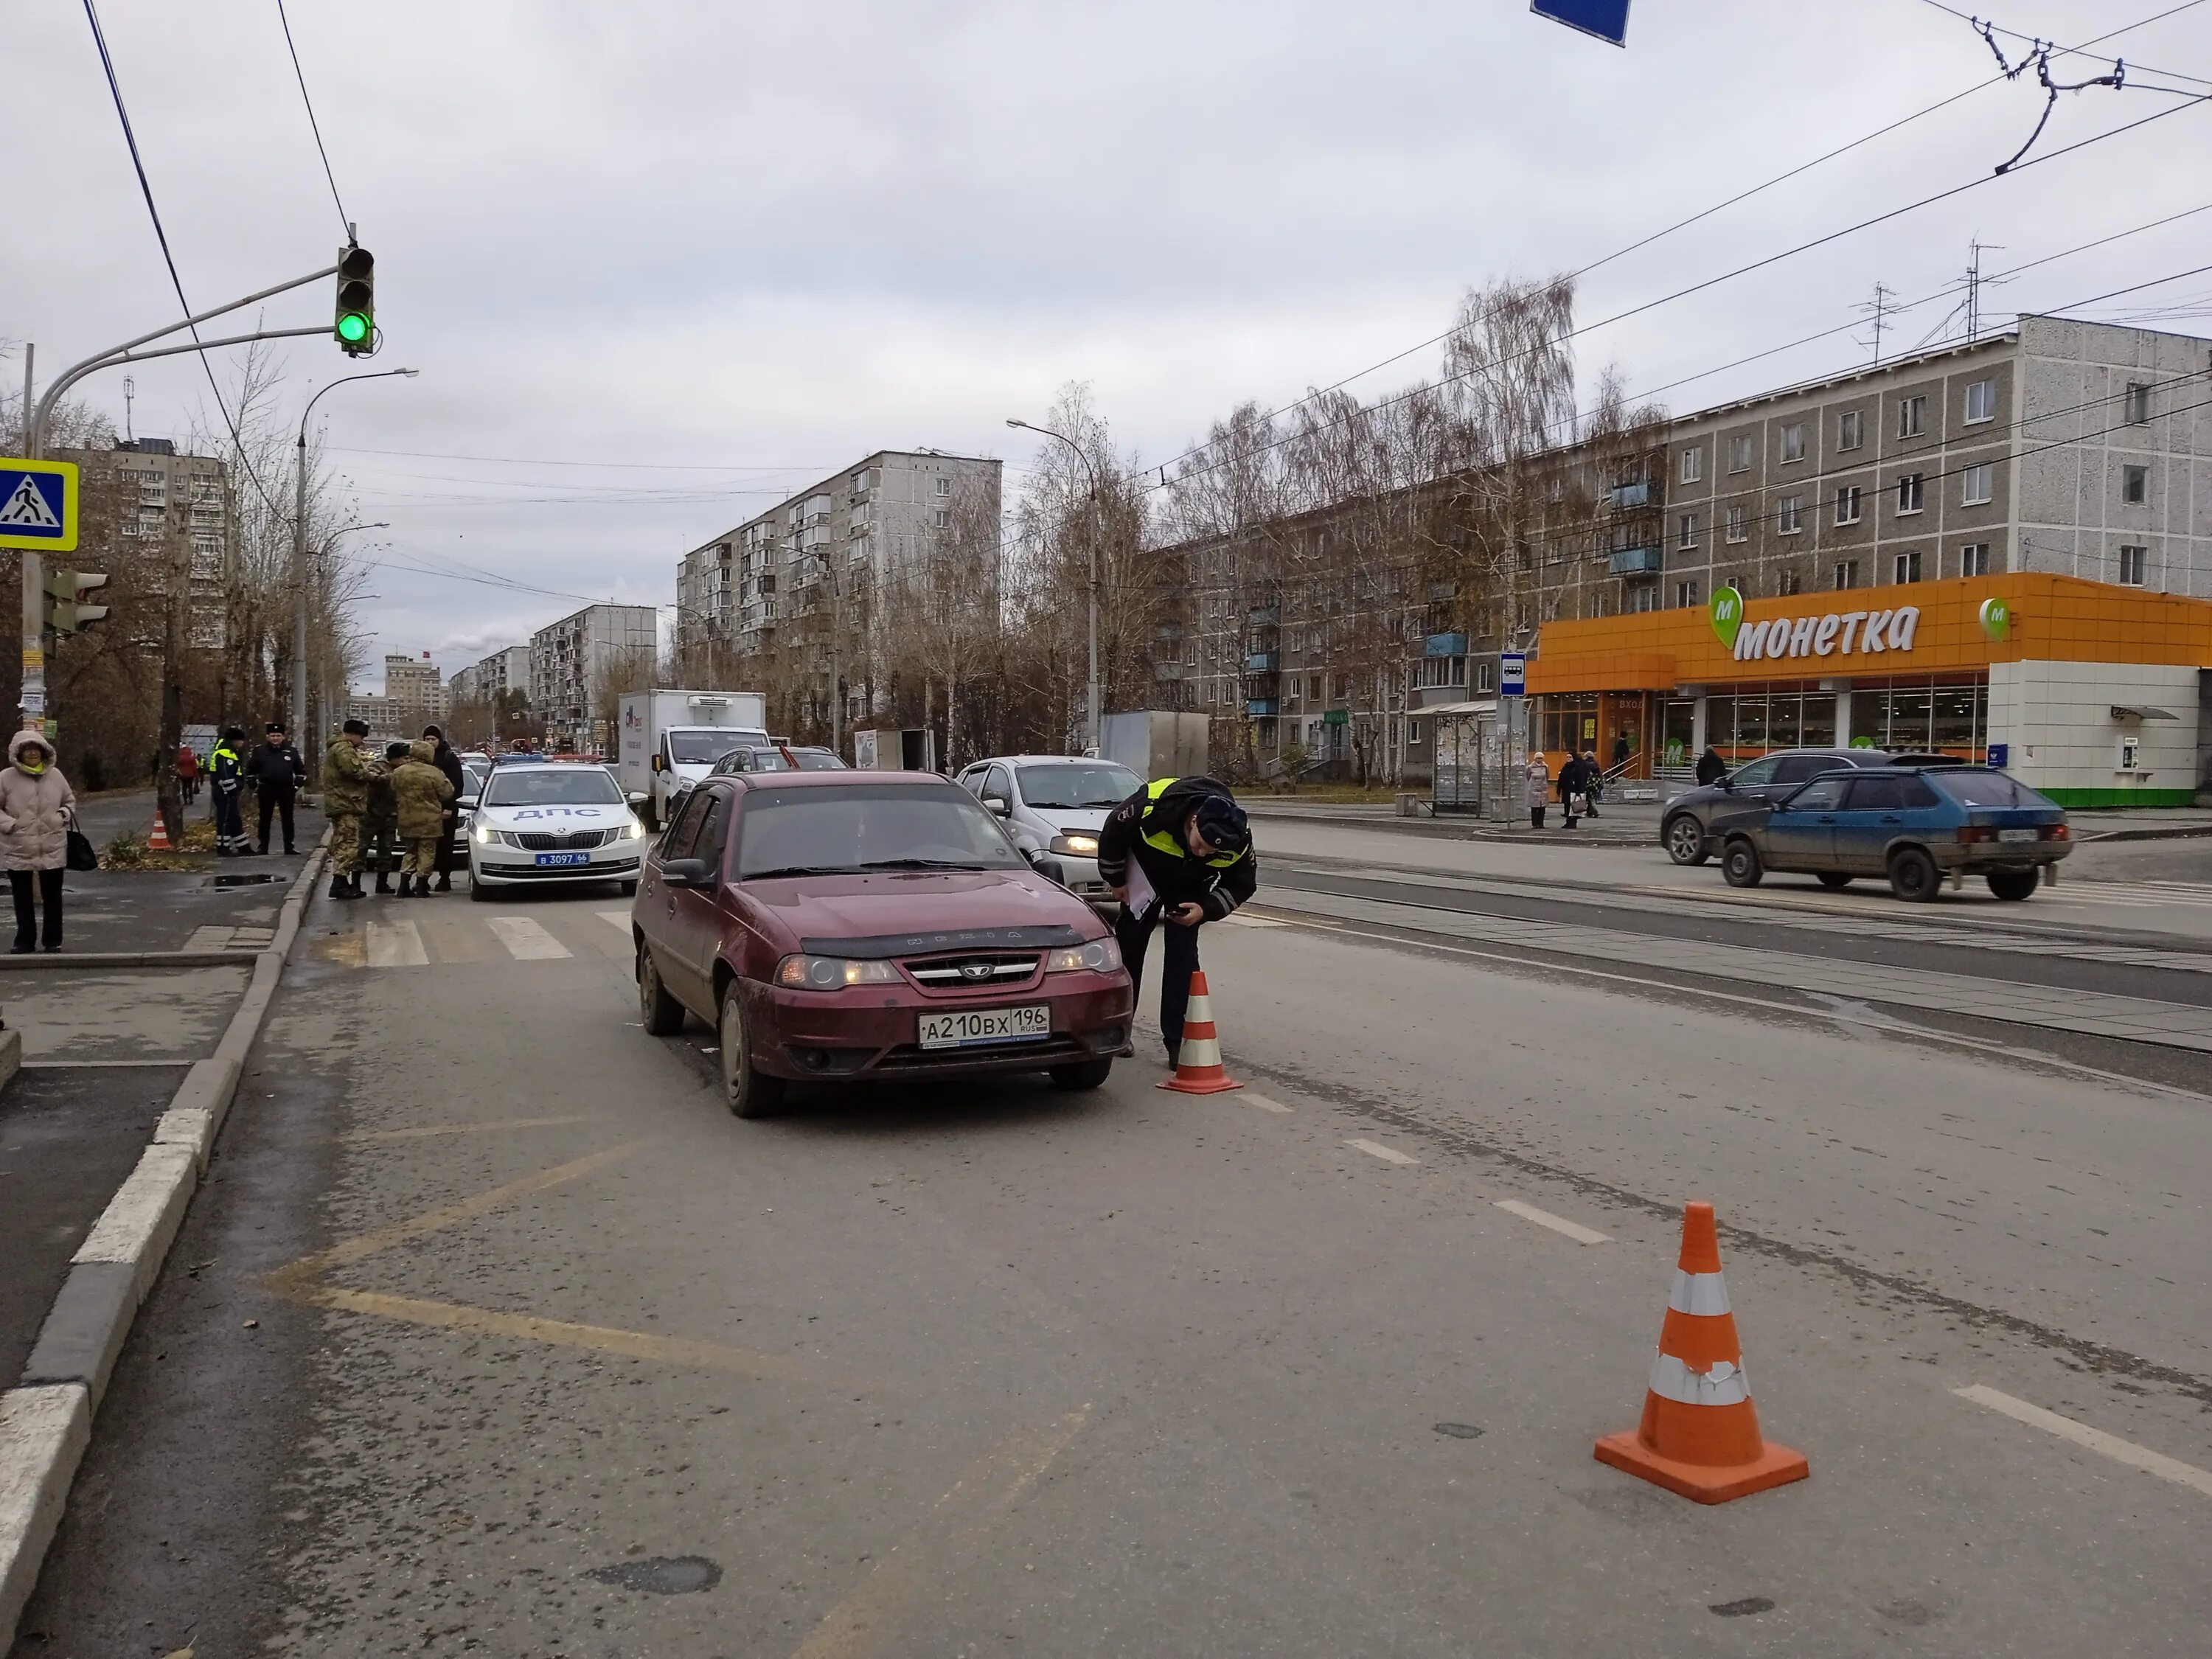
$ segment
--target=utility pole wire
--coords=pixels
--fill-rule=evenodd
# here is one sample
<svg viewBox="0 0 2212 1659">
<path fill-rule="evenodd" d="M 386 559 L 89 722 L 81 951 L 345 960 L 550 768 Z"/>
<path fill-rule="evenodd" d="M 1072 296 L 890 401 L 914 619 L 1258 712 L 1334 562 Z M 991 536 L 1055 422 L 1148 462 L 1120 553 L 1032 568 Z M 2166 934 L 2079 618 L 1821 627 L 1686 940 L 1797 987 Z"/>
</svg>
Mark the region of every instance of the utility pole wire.
<svg viewBox="0 0 2212 1659">
<path fill-rule="evenodd" d="M 158 210 L 93 0 L 83 0 L 84 7 L 144 201 L 176 295 L 188 319 L 193 314 L 182 285 Z M 268 509 L 281 519 L 285 516 L 272 501 L 252 465 L 203 349 L 197 355 L 234 444 L 234 452 Z M 196 324 L 187 323 L 196 344 L 202 339 Z"/>
<path fill-rule="evenodd" d="M 352 222 L 343 207 L 319 130 L 319 125 L 307 90 L 286 12 L 284 0 L 276 0 L 276 9 L 315 142 L 349 246 L 353 242 Z"/>
</svg>

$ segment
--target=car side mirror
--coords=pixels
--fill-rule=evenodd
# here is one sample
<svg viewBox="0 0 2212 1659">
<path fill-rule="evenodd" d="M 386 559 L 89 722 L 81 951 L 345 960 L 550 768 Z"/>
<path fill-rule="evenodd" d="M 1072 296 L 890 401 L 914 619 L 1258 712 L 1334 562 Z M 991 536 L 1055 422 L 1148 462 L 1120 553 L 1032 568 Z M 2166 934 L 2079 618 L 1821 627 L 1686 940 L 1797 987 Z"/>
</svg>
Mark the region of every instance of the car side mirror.
<svg viewBox="0 0 2212 1659">
<path fill-rule="evenodd" d="M 651 798 L 644 792 L 632 792 L 627 793 L 625 798 L 626 803 L 634 809 L 647 803 Z"/>
<path fill-rule="evenodd" d="M 1002 817 L 1011 816 L 1011 805 L 1006 799 L 995 795 L 981 796 L 981 804 L 994 814 Z"/>
<path fill-rule="evenodd" d="M 1024 855 L 1033 869 L 1048 879 L 1061 886 L 1066 886 L 1066 877 L 1064 866 L 1057 860 L 1048 856 L 1040 849 L 1024 848 Z"/>
<path fill-rule="evenodd" d="M 654 772 L 659 772 L 664 769 L 664 761 L 662 757 L 657 753 L 650 758 L 650 769 Z"/>
<path fill-rule="evenodd" d="M 714 866 L 708 860 L 693 857 L 665 860 L 661 866 L 661 878 L 665 884 L 672 888 L 698 889 L 712 887 L 714 878 Z"/>
</svg>

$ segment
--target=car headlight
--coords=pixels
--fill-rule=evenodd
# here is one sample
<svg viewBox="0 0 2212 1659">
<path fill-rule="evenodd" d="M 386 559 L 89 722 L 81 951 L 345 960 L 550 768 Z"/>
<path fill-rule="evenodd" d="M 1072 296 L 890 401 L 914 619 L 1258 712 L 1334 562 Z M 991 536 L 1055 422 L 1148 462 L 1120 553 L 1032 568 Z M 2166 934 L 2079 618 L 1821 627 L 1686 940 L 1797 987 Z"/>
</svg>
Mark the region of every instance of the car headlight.
<svg viewBox="0 0 2212 1659">
<path fill-rule="evenodd" d="M 625 832 L 628 838 L 633 840 L 641 840 L 646 837 L 647 832 L 641 822 L 633 816 Z"/>
<path fill-rule="evenodd" d="M 1054 853 L 1085 857 L 1095 857 L 1098 850 L 1098 838 L 1096 835 L 1077 832 L 1067 832 L 1053 837 L 1048 850 Z"/>
<path fill-rule="evenodd" d="M 496 838 L 496 833 L 489 824 L 477 824 L 472 832 L 474 840 L 480 844 L 491 844 Z"/>
<path fill-rule="evenodd" d="M 830 990 L 863 984 L 899 982 L 900 977 L 891 962 L 882 960 L 847 959 L 795 954 L 783 958 L 775 970 L 775 981 L 780 988 Z"/>
<path fill-rule="evenodd" d="M 1121 957 L 1116 941 L 1107 936 L 1078 946 L 1054 949 L 1048 956 L 1046 971 L 1051 973 L 1081 971 L 1111 972 L 1122 967 Z"/>
</svg>

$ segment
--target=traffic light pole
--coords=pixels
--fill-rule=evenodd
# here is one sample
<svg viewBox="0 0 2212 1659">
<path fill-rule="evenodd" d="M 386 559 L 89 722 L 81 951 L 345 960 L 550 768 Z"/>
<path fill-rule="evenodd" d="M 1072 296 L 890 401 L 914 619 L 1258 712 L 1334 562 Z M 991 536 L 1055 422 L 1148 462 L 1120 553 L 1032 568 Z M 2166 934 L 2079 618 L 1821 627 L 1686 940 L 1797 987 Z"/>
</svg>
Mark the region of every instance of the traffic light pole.
<svg viewBox="0 0 2212 1659">
<path fill-rule="evenodd" d="M 330 334 L 329 325 L 263 331 L 143 351 L 140 348 L 191 325 L 335 275 L 339 268 L 336 264 L 153 331 L 77 363 L 53 381 L 33 406 L 31 352 L 26 351 L 23 448 L 26 459 L 43 459 L 46 425 L 60 398 L 73 384 L 96 370 L 149 359 L 282 337 Z M 46 662 L 44 612 L 44 561 L 35 550 L 22 553 L 22 678 L 19 709 L 25 726 L 43 720 L 46 714 Z"/>
</svg>

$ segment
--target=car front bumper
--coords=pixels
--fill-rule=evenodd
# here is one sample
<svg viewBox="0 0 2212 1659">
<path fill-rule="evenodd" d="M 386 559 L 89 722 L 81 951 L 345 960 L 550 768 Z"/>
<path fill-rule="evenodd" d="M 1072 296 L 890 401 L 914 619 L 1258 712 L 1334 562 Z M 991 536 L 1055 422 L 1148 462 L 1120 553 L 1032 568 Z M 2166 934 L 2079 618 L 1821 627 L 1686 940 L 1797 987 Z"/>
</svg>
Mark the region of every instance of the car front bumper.
<svg viewBox="0 0 2212 1659">
<path fill-rule="evenodd" d="M 1045 983 L 962 997 L 927 997 L 902 987 L 870 986 L 824 993 L 790 990 L 745 981 L 755 1066 L 767 1074 L 786 1078 L 856 1081 L 958 1078 L 1042 1070 L 1117 1054 L 1129 1040 L 1134 1014 L 1134 994 L 1125 972 L 1048 975 Z M 919 1019 L 924 1014 L 1041 1003 L 1050 1006 L 1052 1030 L 1046 1038 L 927 1051 L 918 1044 Z"/>
<path fill-rule="evenodd" d="M 532 853 L 501 846 L 486 847 L 471 842 L 469 861 L 471 879 L 489 885 L 506 884 L 521 885 L 564 882 L 635 881 L 639 876 L 645 841 L 626 840 L 613 846 L 591 850 L 586 863 L 539 866 Z"/>
</svg>

